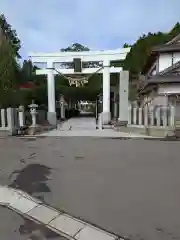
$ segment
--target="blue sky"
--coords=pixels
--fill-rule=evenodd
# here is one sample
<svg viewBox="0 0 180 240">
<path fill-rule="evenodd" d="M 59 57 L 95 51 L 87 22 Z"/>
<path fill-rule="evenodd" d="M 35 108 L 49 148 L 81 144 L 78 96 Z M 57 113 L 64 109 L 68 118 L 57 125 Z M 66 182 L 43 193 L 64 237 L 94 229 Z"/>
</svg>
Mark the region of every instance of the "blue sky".
<svg viewBox="0 0 180 240">
<path fill-rule="evenodd" d="M 21 40 L 22 44 L 21 52 L 22 56 L 26 58 L 29 52 L 47 52 L 56 51 L 73 43 L 78 42 L 87 46 L 92 49 L 110 49 L 121 48 L 124 42 L 132 43 L 143 33 L 158 31 L 168 31 L 178 21 L 180 21 L 180 0 L 107 0 L 35 0 L 0 0 L 0 8 L 2 13 L 4 13 L 8 21 L 17 32 Z"/>
</svg>

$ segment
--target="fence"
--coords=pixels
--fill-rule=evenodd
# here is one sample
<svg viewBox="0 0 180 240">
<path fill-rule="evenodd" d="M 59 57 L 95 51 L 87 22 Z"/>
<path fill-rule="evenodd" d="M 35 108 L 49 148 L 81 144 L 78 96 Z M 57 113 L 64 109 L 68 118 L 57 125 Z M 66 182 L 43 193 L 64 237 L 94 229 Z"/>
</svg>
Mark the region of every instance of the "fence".
<svg viewBox="0 0 180 240">
<path fill-rule="evenodd" d="M 13 135 L 17 129 L 16 125 L 18 118 L 17 110 L 12 108 L 8 108 L 6 109 L 0 109 L 0 131 L 7 131 L 11 134 Z"/>
<path fill-rule="evenodd" d="M 28 126 L 32 124 L 32 116 L 30 113 L 30 111 L 24 111 L 24 109 L 21 105 L 19 108 L 14 108 L 0 109 L 0 132 L 5 131 L 9 134 L 7 135 L 16 135 L 19 129 L 25 126 Z M 37 110 L 36 120 L 37 124 L 45 124 L 46 122 L 46 111 L 42 110 Z"/>
<path fill-rule="evenodd" d="M 174 127 L 175 121 L 175 108 L 172 106 L 144 106 L 143 108 L 135 106 L 134 106 L 130 104 L 129 107 L 128 121 L 128 125 L 133 126 L 139 127 L 141 128 L 149 126 L 149 127 L 162 128 Z"/>
</svg>

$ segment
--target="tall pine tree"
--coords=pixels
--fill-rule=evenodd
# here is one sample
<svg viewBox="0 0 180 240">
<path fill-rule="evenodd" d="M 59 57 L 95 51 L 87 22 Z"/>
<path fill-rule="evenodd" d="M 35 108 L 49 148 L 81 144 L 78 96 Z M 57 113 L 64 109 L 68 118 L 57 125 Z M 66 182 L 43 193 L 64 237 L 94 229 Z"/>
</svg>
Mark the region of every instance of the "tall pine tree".
<svg viewBox="0 0 180 240">
<path fill-rule="evenodd" d="M 16 60 L 17 53 L 17 49 L 15 48 L 14 47 L 11 41 L 4 33 L 3 29 L 1 27 L 0 29 L 0 105 L 4 107 L 9 106 L 14 104 L 15 94 L 15 89 L 18 79 L 19 67 Z"/>
</svg>

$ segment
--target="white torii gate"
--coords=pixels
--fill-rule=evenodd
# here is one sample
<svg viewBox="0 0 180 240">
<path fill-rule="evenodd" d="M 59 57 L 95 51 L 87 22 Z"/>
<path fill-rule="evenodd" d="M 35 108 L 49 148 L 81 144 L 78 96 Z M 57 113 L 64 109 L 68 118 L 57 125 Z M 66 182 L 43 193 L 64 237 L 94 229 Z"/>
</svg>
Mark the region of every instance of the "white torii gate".
<svg viewBox="0 0 180 240">
<path fill-rule="evenodd" d="M 121 67 L 110 67 L 110 62 L 113 61 L 125 60 L 126 56 L 130 50 L 130 48 L 122 48 L 122 49 L 99 51 L 72 52 L 67 52 L 45 53 L 34 53 L 28 54 L 33 64 L 36 65 L 40 64 L 43 65 L 41 69 L 35 71 L 37 75 L 47 75 L 48 93 L 48 120 L 50 124 L 56 125 L 57 117 L 56 119 L 55 98 L 55 86 L 54 75 L 58 74 L 58 71 L 62 73 L 63 75 L 68 74 L 76 74 L 73 68 L 67 69 L 62 67 L 62 63 L 73 62 L 74 59 L 81 59 L 82 62 L 102 62 L 104 67 L 98 73 L 103 73 L 103 119 L 104 125 L 110 121 L 110 73 L 120 73 L 119 92 L 119 122 L 128 122 L 128 96 L 129 78 L 129 74 L 127 71 L 123 71 Z M 96 72 L 100 68 L 82 68 L 82 74 L 91 74 Z"/>
</svg>

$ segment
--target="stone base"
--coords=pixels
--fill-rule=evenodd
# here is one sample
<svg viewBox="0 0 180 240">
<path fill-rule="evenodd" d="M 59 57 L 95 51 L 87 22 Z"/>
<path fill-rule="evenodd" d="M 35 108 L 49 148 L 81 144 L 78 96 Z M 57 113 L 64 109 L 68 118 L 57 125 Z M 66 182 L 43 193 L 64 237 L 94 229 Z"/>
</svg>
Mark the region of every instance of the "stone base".
<svg viewBox="0 0 180 240">
<path fill-rule="evenodd" d="M 51 124 L 53 126 L 57 126 L 57 117 L 56 112 L 49 112 L 47 113 L 47 117 L 49 124 Z"/>
<path fill-rule="evenodd" d="M 123 120 L 125 121 L 118 119 L 117 125 L 120 126 L 127 126 L 128 125 L 128 121 Z"/>
<path fill-rule="evenodd" d="M 165 139 L 168 140 L 174 140 L 178 139 L 177 134 L 175 129 L 169 129 L 165 134 Z"/>
<path fill-rule="evenodd" d="M 175 132 L 175 136 L 179 138 L 180 138 L 180 128 L 178 127 L 173 131 Z"/>
<path fill-rule="evenodd" d="M 41 127 L 42 126 L 38 125 L 35 126 L 32 125 L 30 126 L 29 127 L 25 129 L 24 133 L 21 135 L 27 135 L 25 134 L 30 135 L 36 135 L 36 133 L 40 132 Z"/>
<path fill-rule="evenodd" d="M 175 129 L 168 129 L 165 135 L 167 137 L 172 137 L 176 136 L 176 132 Z"/>
<path fill-rule="evenodd" d="M 11 132 L 10 135 L 14 136 L 18 135 L 18 130 L 16 129 L 14 129 L 9 132 Z"/>
<path fill-rule="evenodd" d="M 27 131 L 28 135 L 35 135 L 37 131 L 37 128 L 35 127 L 30 126 Z"/>
<path fill-rule="evenodd" d="M 109 112 L 104 112 L 100 113 L 102 114 L 102 124 L 105 125 L 110 124 L 111 120 L 111 113 Z"/>
</svg>

